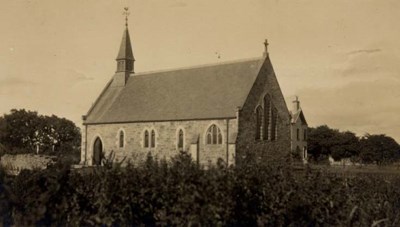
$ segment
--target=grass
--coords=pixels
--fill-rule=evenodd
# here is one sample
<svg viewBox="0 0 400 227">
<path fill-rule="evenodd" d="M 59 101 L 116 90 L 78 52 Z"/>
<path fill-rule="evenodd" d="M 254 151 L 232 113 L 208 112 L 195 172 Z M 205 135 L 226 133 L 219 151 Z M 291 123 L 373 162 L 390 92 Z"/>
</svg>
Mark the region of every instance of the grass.
<svg viewBox="0 0 400 227">
<path fill-rule="evenodd" d="M 375 165 L 353 166 L 339 166 L 319 165 L 310 165 L 311 168 L 317 170 L 325 170 L 328 172 L 333 173 L 350 175 L 353 174 L 367 174 L 375 175 L 379 174 L 386 175 L 400 175 L 400 169 L 398 165 L 393 165 L 379 166 Z"/>
</svg>

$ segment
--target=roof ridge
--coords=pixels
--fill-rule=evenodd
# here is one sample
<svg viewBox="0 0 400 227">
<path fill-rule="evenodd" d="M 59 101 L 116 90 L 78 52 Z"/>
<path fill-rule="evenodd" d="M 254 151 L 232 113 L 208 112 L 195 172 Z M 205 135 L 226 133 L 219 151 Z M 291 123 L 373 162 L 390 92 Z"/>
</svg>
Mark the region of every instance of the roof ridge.
<svg viewBox="0 0 400 227">
<path fill-rule="evenodd" d="M 242 106 L 254 84 L 255 79 L 258 77 L 260 68 L 263 64 L 263 58 L 251 58 L 253 59 L 239 60 L 209 65 L 209 67 L 199 66 L 195 69 L 190 70 L 170 70 L 165 73 L 143 73 L 139 77 L 132 76 L 125 86 L 117 89 L 107 86 L 104 93 L 99 96 L 99 100 L 94 104 L 95 106 L 87 116 L 85 124 L 94 123 L 108 123 L 142 121 L 154 121 L 180 119 L 217 119 L 236 117 L 237 107 Z M 210 100 L 211 94 L 214 98 Z M 182 97 L 177 99 L 174 97 Z M 196 98 L 196 102 L 192 101 Z"/>
<path fill-rule="evenodd" d="M 260 61 L 264 60 L 263 59 L 263 57 L 255 57 L 251 58 L 241 59 L 228 61 L 217 63 L 211 63 L 199 65 L 190 66 L 174 68 L 170 69 L 165 69 L 150 71 L 143 72 L 137 73 L 131 73 L 130 77 L 131 76 L 138 76 L 154 74 L 159 73 L 169 72 L 185 70 L 194 69 L 200 68 L 217 66 L 233 64 L 259 60 Z"/>
</svg>

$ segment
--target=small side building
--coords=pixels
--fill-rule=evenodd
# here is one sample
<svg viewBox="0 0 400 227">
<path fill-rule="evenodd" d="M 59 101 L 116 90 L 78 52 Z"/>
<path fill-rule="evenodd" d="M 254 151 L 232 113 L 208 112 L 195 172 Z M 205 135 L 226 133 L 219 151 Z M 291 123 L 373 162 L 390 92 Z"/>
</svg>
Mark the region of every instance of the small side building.
<svg viewBox="0 0 400 227">
<path fill-rule="evenodd" d="M 302 109 L 300 106 L 300 100 L 299 102 L 297 95 L 296 98 L 293 102 L 293 107 L 291 113 L 291 148 L 292 154 L 295 159 L 299 159 L 304 162 L 302 163 L 307 163 L 307 157 L 308 159 L 307 150 L 307 133 L 308 125 L 306 120 Z"/>
</svg>

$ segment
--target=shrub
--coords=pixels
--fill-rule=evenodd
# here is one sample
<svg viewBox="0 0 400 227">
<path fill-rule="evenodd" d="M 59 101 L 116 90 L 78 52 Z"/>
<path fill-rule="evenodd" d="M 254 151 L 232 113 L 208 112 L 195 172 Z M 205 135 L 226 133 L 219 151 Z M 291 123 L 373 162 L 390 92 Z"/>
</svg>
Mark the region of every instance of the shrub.
<svg viewBox="0 0 400 227">
<path fill-rule="evenodd" d="M 227 167 L 222 163 L 205 170 L 190 160 L 190 156 L 184 152 L 168 162 L 164 160 L 156 160 L 150 155 L 142 165 L 136 166 L 128 165 L 123 168 L 117 165 L 81 169 L 70 171 L 67 166 L 55 166 L 46 170 L 22 171 L 18 177 L 7 177 L 0 170 L 0 212 L 2 225 L 69 225 L 73 226 L 102 225 L 135 225 L 192 226 L 196 225 L 215 226 L 254 226 L 258 225 L 277 226 L 319 226 L 323 225 L 346 226 L 364 226 L 379 225 L 394 226 L 398 225 L 400 216 L 400 177 L 396 175 L 384 177 L 373 175 L 344 176 L 310 169 L 299 170 L 283 164 L 271 166 L 263 163 L 246 163 L 239 168 Z"/>
</svg>

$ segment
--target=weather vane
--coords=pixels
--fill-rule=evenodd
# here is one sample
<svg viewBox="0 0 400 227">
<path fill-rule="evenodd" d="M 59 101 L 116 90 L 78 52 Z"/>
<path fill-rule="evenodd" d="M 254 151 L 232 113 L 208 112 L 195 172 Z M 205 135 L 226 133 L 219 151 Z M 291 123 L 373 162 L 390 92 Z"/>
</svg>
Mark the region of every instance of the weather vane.
<svg viewBox="0 0 400 227">
<path fill-rule="evenodd" d="M 128 16 L 130 15 L 129 8 L 128 7 L 124 7 L 124 10 L 123 15 L 125 15 L 125 19 L 126 23 L 125 24 L 127 28 L 128 25 Z"/>
</svg>

